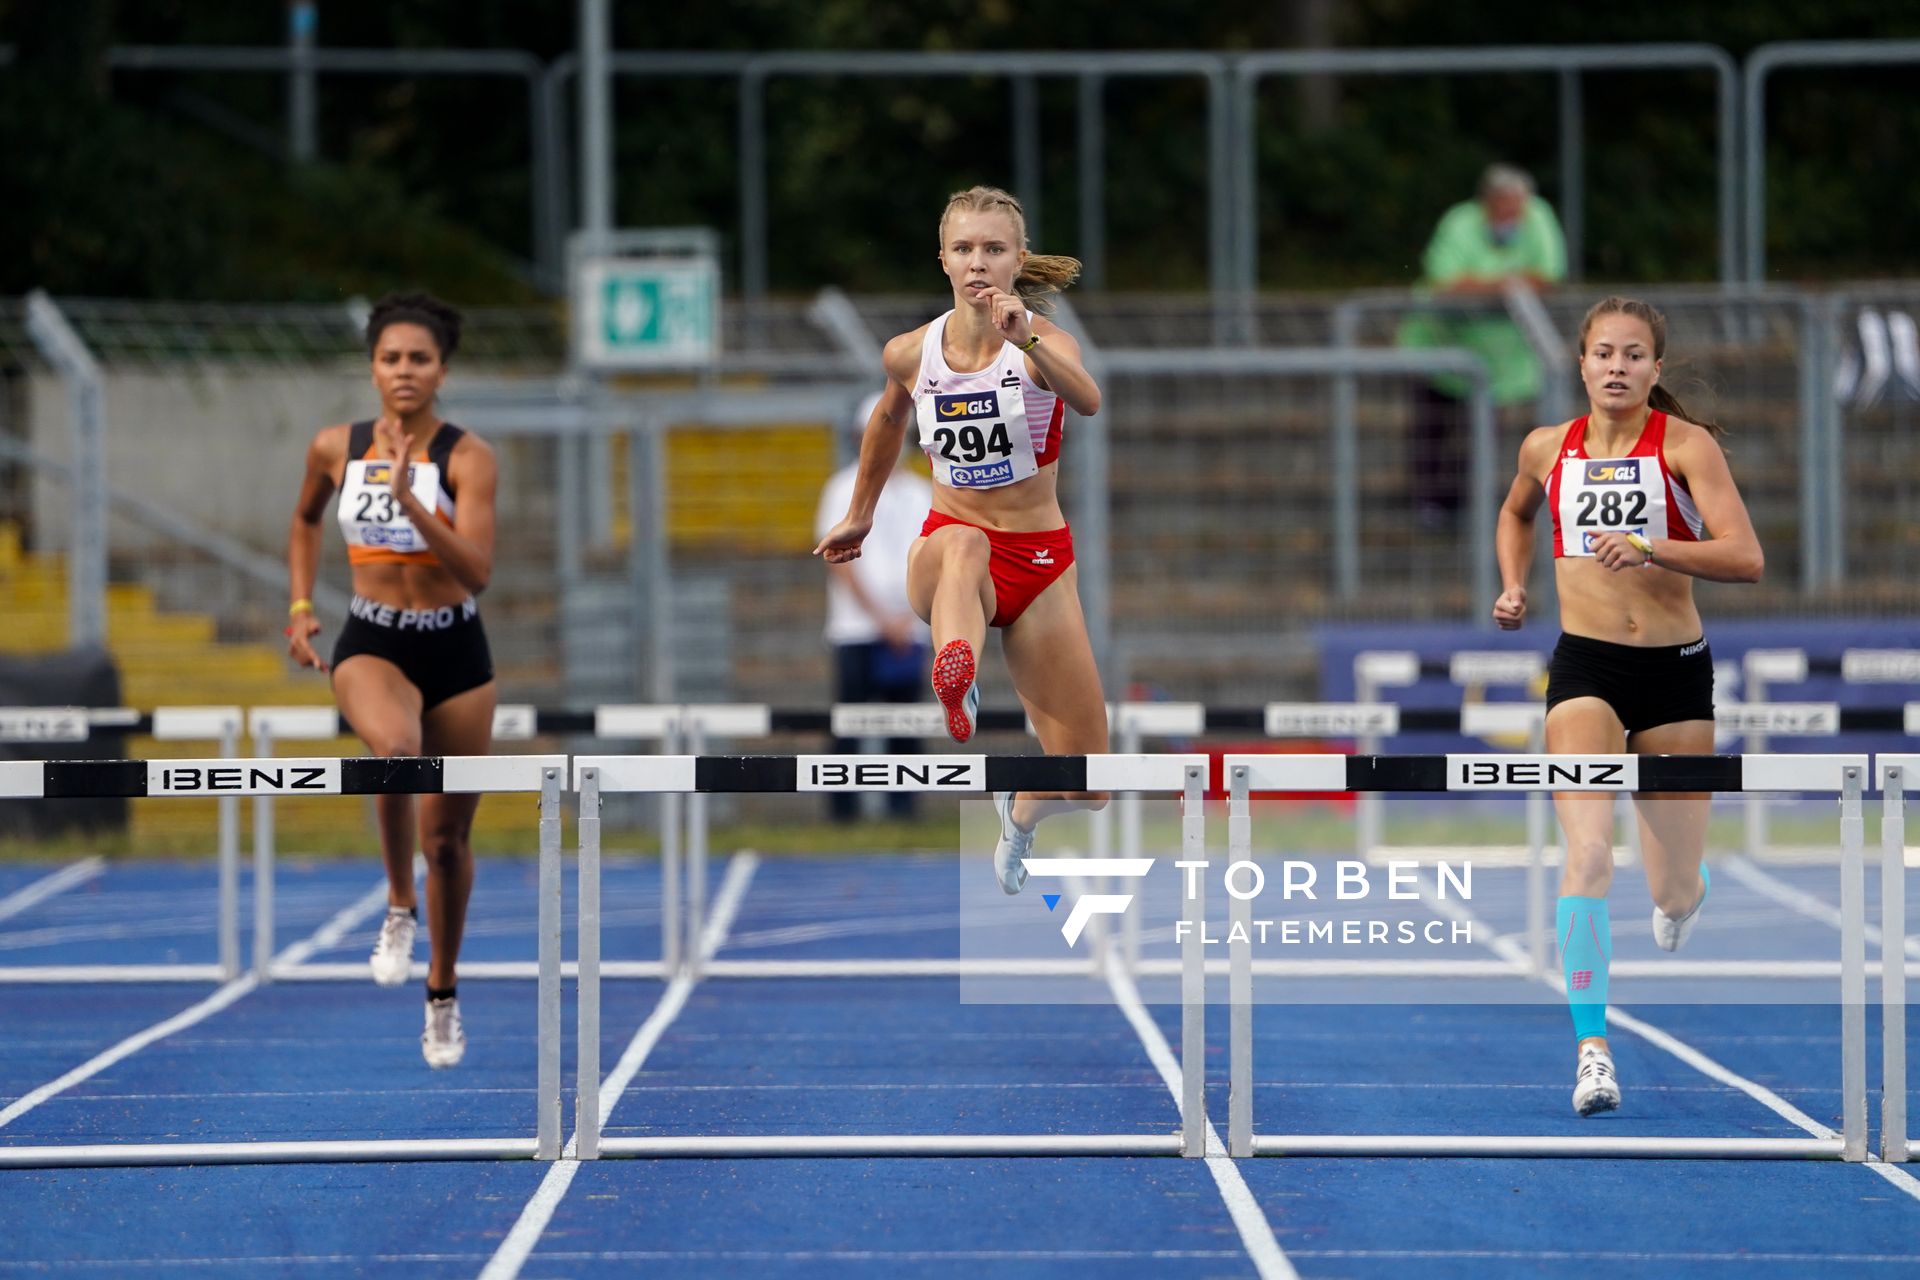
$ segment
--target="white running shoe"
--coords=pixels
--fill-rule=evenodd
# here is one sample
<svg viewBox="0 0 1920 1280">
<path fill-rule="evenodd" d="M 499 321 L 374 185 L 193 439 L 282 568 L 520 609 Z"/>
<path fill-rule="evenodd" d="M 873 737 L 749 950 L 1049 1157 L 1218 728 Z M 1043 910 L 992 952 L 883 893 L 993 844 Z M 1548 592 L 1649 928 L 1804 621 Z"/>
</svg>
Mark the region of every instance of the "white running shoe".
<svg viewBox="0 0 1920 1280">
<path fill-rule="evenodd" d="M 425 1027 L 421 1039 L 423 1057 L 429 1066 L 436 1069 L 451 1067 L 458 1064 L 464 1055 L 465 1039 L 456 997 L 443 999 L 430 999 L 426 1002 Z"/>
<path fill-rule="evenodd" d="M 1607 1048 L 1597 1044 L 1590 1044 L 1580 1048 L 1575 1087 L 1572 1098 L 1574 1110 L 1583 1117 L 1616 1109 L 1620 1106 L 1621 1095 L 1610 1053 Z"/>
<path fill-rule="evenodd" d="M 994 794 L 994 805 L 1000 820 L 1000 832 L 994 854 L 994 865 L 1000 886 L 1007 895 L 1015 895 L 1021 891 L 1029 875 L 1023 861 L 1032 852 L 1033 832 L 1019 827 L 1013 820 L 1012 809 L 1015 792 L 1007 791 Z"/>
<path fill-rule="evenodd" d="M 1702 889 L 1700 898 L 1686 914 L 1677 920 L 1667 916 L 1656 904 L 1652 913 L 1652 929 L 1655 942 L 1662 950 L 1670 952 L 1677 951 L 1685 942 L 1694 928 L 1709 891 L 1710 881 L 1707 866 L 1703 863 L 1701 867 Z"/>
<path fill-rule="evenodd" d="M 374 980 L 379 985 L 389 987 L 400 985 L 406 981 L 411 971 L 417 922 L 409 909 L 390 906 L 369 961 Z"/>
</svg>

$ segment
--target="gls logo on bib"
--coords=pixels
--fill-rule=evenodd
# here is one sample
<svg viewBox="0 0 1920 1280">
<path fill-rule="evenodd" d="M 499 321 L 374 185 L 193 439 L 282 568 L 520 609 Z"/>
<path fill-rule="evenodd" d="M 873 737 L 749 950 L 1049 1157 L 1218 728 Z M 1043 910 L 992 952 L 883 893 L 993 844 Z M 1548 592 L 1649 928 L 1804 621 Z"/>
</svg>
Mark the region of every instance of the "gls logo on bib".
<svg viewBox="0 0 1920 1280">
<path fill-rule="evenodd" d="M 965 419 L 997 417 L 1000 411 L 998 393 L 990 391 L 978 393 L 955 395 L 941 395 L 936 397 L 936 415 L 942 419 Z"/>
</svg>

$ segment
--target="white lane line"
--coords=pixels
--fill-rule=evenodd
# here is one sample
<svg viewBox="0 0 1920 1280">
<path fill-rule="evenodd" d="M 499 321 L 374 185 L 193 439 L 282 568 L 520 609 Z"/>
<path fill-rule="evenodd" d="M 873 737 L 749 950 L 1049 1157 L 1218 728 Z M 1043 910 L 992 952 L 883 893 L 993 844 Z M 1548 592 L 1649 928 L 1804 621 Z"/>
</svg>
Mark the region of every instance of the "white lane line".
<svg viewBox="0 0 1920 1280">
<path fill-rule="evenodd" d="M 247 974 L 227 984 L 197 1004 L 122 1041 L 65 1074 L 23 1096 L 0 1111 L 0 1128 L 54 1097 L 96 1075 L 149 1045 L 211 1017 L 254 990 L 258 984 L 256 976 Z M 297 963 L 353 928 L 360 919 L 385 905 L 387 889 L 384 879 L 375 888 L 336 915 L 306 940 L 289 948 L 276 958 L 275 963 Z"/>
<path fill-rule="evenodd" d="M 1706 1075 L 1740 1091 L 1789 1122 L 1818 1138 L 1831 1139 L 1839 1136 L 1834 1130 L 1810 1117 L 1775 1092 L 1735 1072 L 1655 1026 L 1610 1003 L 1607 1010 L 1608 1019 L 1671 1054 Z M 1419 892 L 1432 909 L 1452 920 L 1466 921 L 1478 930 L 1486 926 L 1469 908 L 1453 900 L 1438 897 L 1430 888 L 1426 875 L 1418 878 Z M 1871 1161 L 1864 1166 L 1915 1199 L 1920 1201 L 1920 1181 L 1900 1168 Z M 1490 940 L 1482 943 L 1506 959 L 1524 962 L 1524 949 L 1487 931 Z M 1564 979 L 1549 973 L 1540 975 L 1539 981 L 1564 994 Z"/>
<path fill-rule="evenodd" d="M 29 884 L 0 900 L 0 919 L 5 919 L 18 914 L 45 900 L 102 874 L 105 864 L 100 856 L 91 856 Z"/>
<path fill-rule="evenodd" d="M 507 1236 L 479 1274 L 479 1280 L 514 1280 L 524 1266 L 580 1170 L 576 1136 L 568 1140 L 560 1160 L 553 1163 Z M 668 1028 L 684 1007 L 697 980 L 683 971 L 670 981 L 655 1008 L 635 1034 L 599 1091 L 599 1108 L 603 1130 L 621 1096 Z M 700 941 L 700 956 L 710 959 L 724 942 L 758 863 L 756 854 L 742 852 L 731 858 Z"/>
<path fill-rule="evenodd" d="M 1214 1125 L 1207 1124 L 1204 1161 L 1215 1182 L 1249 1256 L 1262 1280 L 1298 1280 L 1298 1275 L 1279 1244 L 1268 1219 L 1244 1181 L 1236 1162 L 1229 1157 Z M 1179 1106 L 1183 1093 L 1183 1072 L 1164 1036 L 1147 1011 L 1130 976 L 1125 972 L 1115 948 L 1107 954 L 1107 978 L 1117 1004 L 1140 1038 L 1149 1057 Z"/>
<path fill-rule="evenodd" d="M 1817 896 L 1803 891 L 1769 873 L 1744 856 L 1737 856 L 1721 864 L 1743 886 L 1773 901 L 1840 930 L 1843 924 L 1840 910 Z M 1867 923 L 1864 937 L 1869 946 L 1878 947 L 1882 944 L 1882 932 L 1875 924 Z M 1920 937 L 1908 937 L 1905 941 L 1905 954 L 1920 959 Z"/>
</svg>

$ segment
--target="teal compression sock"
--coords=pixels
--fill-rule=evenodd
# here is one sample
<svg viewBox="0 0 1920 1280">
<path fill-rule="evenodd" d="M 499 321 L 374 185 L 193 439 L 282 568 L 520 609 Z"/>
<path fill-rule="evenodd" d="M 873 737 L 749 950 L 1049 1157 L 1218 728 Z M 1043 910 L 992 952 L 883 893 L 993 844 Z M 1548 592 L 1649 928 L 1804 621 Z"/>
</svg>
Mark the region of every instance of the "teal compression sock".
<svg viewBox="0 0 1920 1280">
<path fill-rule="evenodd" d="M 1607 899 L 1581 896 L 1560 896 L 1557 903 L 1556 928 L 1576 1040 L 1605 1035 L 1608 976 L 1611 953 L 1610 920 Z"/>
</svg>

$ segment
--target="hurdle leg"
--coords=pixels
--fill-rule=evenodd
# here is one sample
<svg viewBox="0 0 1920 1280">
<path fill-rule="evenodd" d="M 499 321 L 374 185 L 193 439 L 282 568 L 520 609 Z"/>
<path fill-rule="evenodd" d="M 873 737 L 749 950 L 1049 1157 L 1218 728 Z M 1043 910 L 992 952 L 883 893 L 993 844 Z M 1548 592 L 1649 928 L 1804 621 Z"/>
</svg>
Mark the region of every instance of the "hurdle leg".
<svg viewBox="0 0 1920 1280">
<path fill-rule="evenodd" d="M 557 1160 L 561 1152 L 560 1070 L 561 1051 L 561 863 L 560 769 L 543 769 L 539 809 L 537 1055 L 537 1112 L 536 1159 Z"/>
<path fill-rule="evenodd" d="M 599 1092 L 601 1081 L 600 1057 L 601 865 L 601 803 L 599 769 L 582 769 L 577 798 L 578 877 L 577 976 L 577 1065 L 575 1155 L 582 1160 L 597 1158 L 600 1133 Z"/>
<path fill-rule="evenodd" d="M 238 877 L 239 873 L 238 819 L 239 797 L 228 795 L 218 799 L 218 957 L 222 981 L 233 982 L 239 975 Z M 220 736 L 219 749 L 221 756 L 231 758 L 238 756 L 237 728 L 228 730 Z"/>
<path fill-rule="evenodd" d="M 1113 839 L 1112 804 L 1103 809 L 1086 813 L 1089 839 L 1089 855 L 1096 860 L 1108 860 L 1113 854 Z M 1091 976 L 1097 979 L 1106 972 L 1107 960 L 1113 948 L 1114 940 L 1105 926 L 1104 917 L 1096 917 L 1091 930 L 1093 943 L 1090 948 Z M 1108 876 L 1095 877 L 1094 892 L 1102 894 L 1110 893 L 1111 887 Z"/>
<path fill-rule="evenodd" d="M 1908 1161 L 1906 1040 L 1904 810 L 1905 783 L 1903 766 L 1886 766 L 1882 780 L 1882 875 L 1881 906 L 1882 952 L 1883 1068 L 1881 1114 L 1881 1160 L 1892 1164 Z"/>
<path fill-rule="evenodd" d="M 1843 1159 L 1857 1162 L 1867 1159 L 1867 1117 L 1865 1027 L 1865 952 L 1863 769 L 1850 766 L 1844 770 L 1841 802 L 1841 878 L 1842 956 L 1841 960 Z"/>
<path fill-rule="evenodd" d="M 704 959 L 701 953 L 705 922 L 708 843 L 708 799 L 705 793 L 693 792 L 686 797 L 687 833 L 685 960 L 689 971 L 697 976 Z M 686 728 L 687 752 L 697 757 L 707 748 L 704 726 L 695 718 L 688 717 Z"/>
<path fill-rule="evenodd" d="M 663 968 L 669 980 L 678 970 L 682 959 L 682 914 L 680 889 L 682 864 L 683 796 L 676 791 L 658 796 L 661 844 L 661 939 Z M 679 755 L 682 745 L 680 729 L 677 724 L 669 724 L 663 737 L 662 754 Z"/>
<path fill-rule="evenodd" d="M 1142 800 L 1138 792 L 1128 791 L 1119 794 L 1117 806 L 1121 856 L 1129 859 L 1142 857 Z M 1140 917 L 1143 912 L 1127 912 L 1121 924 L 1125 967 L 1129 974 L 1137 973 L 1140 960 Z M 1123 741 L 1123 752 L 1132 753 L 1139 751 L 1139 734 L 1128 732 Z M 1106 816 L 1104 811 L 1095 817 Z"/>
<path fill-rule="evenodd" d="M 1182 954 L 1182 1154 L 1189 1157 L 1204 1157 L 1207 1120 L 1205 1105 L 1205 1074 L 1206 1070 L 1204 940 L 1205 875 L 1191 875 L 1192 893 L 1182 881 L 1183 917 L 1187 925 Z M 1189 767 L 1183 796 L 1182 845 L 1183 862 L 1204 865 L 1206 856 L 1204 823 L 1205 768 Z"/>
<path fill-rule="evenodd" d="M 1229 945 L 1230 967 L 1229 1094 L 1229 1155 L 1243 1158 L 1253 1154 L 1253 1110 L 1251 920 L 1251 901 L 1230 893 L 1231 933 Z M 1252 860 L 1249 783 L 1247 768 L 1239 765 L 1229 770 L 1229 864 Z"/>
<path fill-rule="evenodd" d="M 1760 792 L 1749 792 L 1742 795 L 1746 856 L 1756 862 L 1762 859 L 1768 840 L 1768 813 L 1766 807 L 1772 797 Z M 1752 660 L 1745 664 L 1746 687 L 1743 700 L 1748 704 L 1765 703 L 1767 696 L 1766 680 Z M 1764 754 L 1767 749 L 1767 734 L 1755 731 L 1746 735 L 1743 749 L 1746 754 Z"/>
<path fill-rule="evenodd" d="M 1528 962 L 1532 973 L 1539 975 L 1547 972 L 1547 938 L 1549 933 L 1544 855 L 1548 824 L 1548 793 L 1535 789 L 1528 792 L 1524 800 L 1528 847 L 1526 929 Z M 1537 755 L 1545 752 L 1544 716 L 1530 734 L 1529 749 Z"/>
<path fill-rule="evenodd" d="M 1383 817 L 1379 793 L 1367 792 L 1356 797 L 1355 812 L 1355 857 L 1364 863 L 1383 839 Z M 1370 705 L 1379 699 L 1379 687 L 1370 673 L 1362 672 L 1360 659 L 1356 657 L 1356 701 Z M 1356 741 L 1357 753 L 1364 756 L 1378 754 L 1383 741 L 1377 736 L 1363 736 Z"/>
<path fill-rule="evenodd" d="M 273 798 L 267 795 L 253 797 L 254 912 L 253 967 L 257 980 L 263 984 L 272 981 L 271 965 L 274 950 L 273 849 L 275 837 Z M 272 735 L 264 729 L 254 734 L 254 752 L 262 758 L 273 755 Z"/>
</svg>

